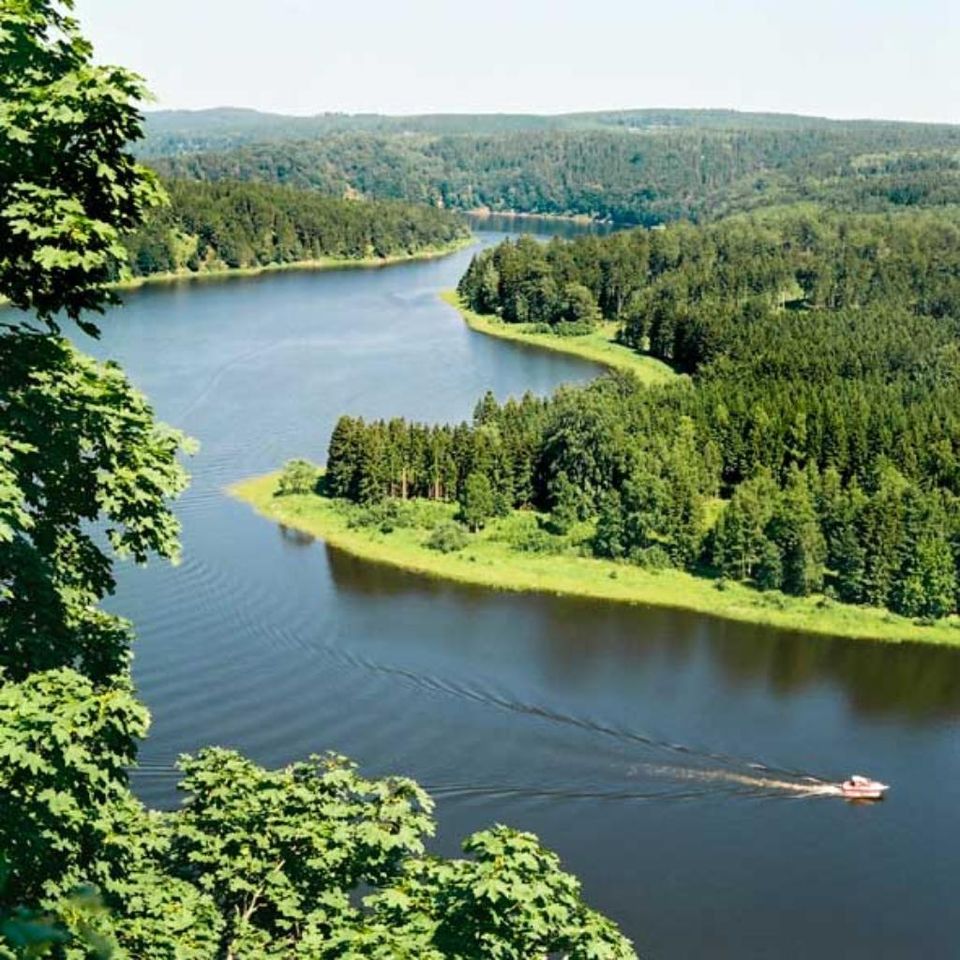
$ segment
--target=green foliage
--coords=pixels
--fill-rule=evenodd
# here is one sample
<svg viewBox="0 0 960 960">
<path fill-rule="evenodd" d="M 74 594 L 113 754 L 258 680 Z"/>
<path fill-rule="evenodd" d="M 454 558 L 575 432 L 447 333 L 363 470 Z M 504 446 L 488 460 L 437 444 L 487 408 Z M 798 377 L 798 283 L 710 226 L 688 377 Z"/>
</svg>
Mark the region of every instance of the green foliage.
<svg viewBox="0 0 960 960">
<path fill-rule="evenodd" d="M 565 472 L 560 472 L 551 482 L 549 492 L 552 507 L 548 523 L 550 532 L 559 535 L 567 534 L 576 523 L 581 519 L 585 509 L 584 498 L 578 487 L 572 483 Z"/>
<path fill-rule="evenodd" d="M 626 553 L 626 535 L 621 496 L 616 490 L 611 490 L 600 500 L 595 532 L 592 544 L 593 551 L 596 556 L 611 559 L 621 559 Z"/>
<path fill-rule="evenodd" d="M 156 134 L 146 148 L 165 174 L 208 181 L 235 179 L 290 183 L 339 197 L 354 191 L 367 197 L 393 198 L 456 209 L 484 208 L 544 214 L 579 214 L 646 226 L 683 218 L 699 221 L 758 207 L 819 198 L 843 209 L 885 210 L 956 203 L 960 193 L 960 163 L 955 155 L 960 137 L 955 127 L 914 124 L 832 122 L 813 118 L 745 114 L 720 111 L 628 111 L 548 117 L 482 116 L 391 117 L 327 115 L 311 118 L 190 115 L 164 122 L 152 116 Z"/>
<path fill-rule="evenodd" d="M 183 760 L 183 787 L 191 796 L 173 831 L 177 873 L 211 895 L 226 923 L 224 935 L 228 955 L 252 955 L 268 943 L 293 942 L 308 916 L 313 932 L 333 930 L 351 914 L 349 893 L 360 885 L 379 886 L 396 876 L 404 859 L 422 854 L 424 838 L 433 833 L 432 802 L 416 784 L 400 777 L 368 782 L 342 756 L 315 757 L 277 772 L 264 771 L 234 752 L 212 749 Z"/>
<path fill-rule="evenodd" d="M 460 500 L 460 516 L 463 522 L 474 532 L 482 528 L 486 520 L 494 515 L 496 505 L 492 486 L 489 478 L 486 474 L 475 471 L 467 475 Z"/>
<path fill-rule="evenodd" d="M 71 670 L 62 669 L 36 673 L 19 683 L 5 679 L 0 688 L 0 846 L 7 859 L 7 886 L 0 894 L 0 902 L 8 907 L 30 903 L 52 904 L 85 881 L 106 885 L 117 880 L 129 863 L 134 840 L 130 830 L 137 806 L 127 790 L 126 769 L 135 759 L 136 741 L 147 733 L 147 712 L 133 697 L 131 685 L 124 679 L 97 690 L 90 680 Z"/>
<path fill-rule="evenodd" d="M 366 504 L 351 514 L 349 525 L 353 527 L 372 527 L 387 535 L 397 529 L 409 528 L 418 525 L 418 510 L 414 504 L 392 498 Z"/>
<path fill-rule="evenodd" d="M 769 473 L 763 472 L 756 477 L 738 485 L 720 517 L 713 538 L 713 562 L 722 575 L 737 580 L 747 580 L 753 577 L 761 562 L 765 562 L 765 569 L 771 569 L 772 556 L 765 530 L 771 520 L 778 490 Z M 778 569 L 775 584 L 779 586 L 783 571 Z"/>
<path fill-rule="evenodd" d="M 143 226 L 123 237 L 134 276 L 184 270 L 197 271 L 279 265 L 330 258 L 352 260 L 408 255 L 448 245 L 468 235 L 460 217 L 446 210 L 388 200 L 364 202 L 322 196 L 306 190 L 277 185 L 230 182 L 208 184 L 177 180 L 165 182 L 170 205 L 152 212 Z"/>
<path fill-rule="evenodd" d="M 763 591 L 780 590 L 784 582 L 784 561 L 782 552 L 779 546 L 770 539 L 763 538 L 759 546 L 759 553 L 756 560 L 755 581 L 758 588 Z"/>
<path fill-rule="evenodd" d="M 106 960 L 115 955 L 115 943 L 99 929 L 108 916 L 99 895 L 92 888 L 81 888 L 62 900 L 57 914 L 34 909 L 16 908 L 0 920 L 0 959 L 5 960 L 29 960 L 52 956 L 62 956 L 65 951 L 70 957 L 81 956 L 87 960 Z"/>
<path fill-rule="evenodd" d="M 32 311 L 53 327 L 59 311 L 79 322 L 82 311 L 95 310 L 114 299 L 106 286 L 126 259 L 120 233 L 137 225 L 145 212 L 164 197 L 153 174 L 135 162 L 126 145 L 142 136 L 142 118 L 135 104 L 146 95 L 140 78 L 122 68 L 93 65 L 91 48 L 68 13 L 74 5 L 70 0 L 19 0 L 0 7 L 0 219 L 0 292 L 19 308 Z"/>
<path fill-rule="evenodd" d="M 562 948 L 572 956 L 631 956 L 614 928 L 581 905 L 578 888 L 531 839 L 502 838 L 492 867 L 505 877 L 503 917 L 482 900 L 495 890 L 470 872 L 487 869 L 489 841 L 474 837 L 476 865 L 427 860 L 423 842 L 434 830 L 431 799 L 410 779 L 365 780 L 342 756 L 317 757 L 279 771 L 265 771 L 234 752 L 212 749 L 181 760 L 188 803 L 175 814 L 149 813 L 130 793 L 126 775 L 147 728 L 147 711 L 134 699 L 128 670 L 130 634 L 125 623 L 98 608 L 113 588 L 112 557 L 92 531 L 98 524 L 115 555 L 176 557 L 177 525 L 166 503 L 186 482 L 176 458 L 183 437 L 155 423 L 151 409 L 114 364 L 96 364 L 58 335 L 54 313 L 74 317 L 111 299 L 103 284 L 115 275 L 125 253 L 117 240 L 159 196 L 152 178 L 134 165 L 122 147 L 140 132 L 139 82 L 122 69 L 92 67 L 90 48 L 67 15 L 72 3 L 17 0 L 0 8 L 0 293 L 48 324 L 41 334 L 15 314 L 0 337 L 0 880 L 0 956 L 180 960 L 355 957 L 443 957 L 469 922 L 491 957 Z M 414 477 L 399 444 L 409 433 L 399 421 L 374 432 L 343 421 L 330 486 L 384 513 L 419 513 L 405 501 Z M 141 268 L 170 260 L 185 237 L 155 230 L 147 249 L 136 254 Z M 474 472 L 466 486 L 470 515 L 488 515 L 495 502 L 487 473 Z M 284 492 L 312 490 L 316 471 L 299 461 L 284 471 Z M 450 490 L 449 463 L 433 458 L 428 477 L 438 498 Z M 485 470 L 497 453 L 493 434 L 484 433 L 475 450 Z M 237 264 L 249 254 L 235 238 L 226 237 L 219 253 Z M 378 235 L 369 237 L 375 255 L 397 239 Z"/>
<path fill-rule="evenodd" d="M 331 465 L 347 478 L 341 487 L 357 500 L 365 490 L 381 497 L 408 479 L 411 495 L 461 500 L 468 475 L 482 473 L 501 502 L 551 511 L 551 529 L 562 534 L 580 519 L 597 518 L 592 550 L 601 556 L 707 572 L 800 596 L 827 590 L 842 599 L 928 619 L 957 611 L 960 576 L 960 325 L 960 223 L 954 210 L 885 216 L 840 216 L 802 207 L 698 227 L 688 224 L 538 245 L 529 238 L 505 242 L 474 257 L 458 289 L 474 309 L 497 313 L 504 322 L 544 323 L 549 330 L 564 322 L 562 291 L 581 286 L 609 320 L 620 319 L 623 342 L 691 371 L 692 377 L 645 389 L 627 376 L 609 376 L 585 388 L 562 388 L 547 402 L 481 400 L 471 426 L 441 427 L 349 421 L 350 443 L 331 443 Z"/>
<path fill-rule="evenodd" d="M 575 328 L 582 328 L 587 332 L 601 320 L 600 310 L 592 291 L 582 283 L 572 282 L 566 284 L 563 288 L 560 297 L 560 323 L 568 330 Z"/>
<path fill-rule="evenodd" d="M 488 957 L 500 960 L 520 960 L 558 955 L 575 960 L 628 958 L 635 956 L 629 944 L 610 922 L 581 903 L 579 882 L 561 870 L 557 856 L 544 849 L 533 835 L 499 827 L 472 835 L 463 846 L 472 859 L 436 866 L 429 876 L 438 889 L 434 896 L 440 907 L 434 940 L 444 957 Z"/>
<path fill-rule="evenodd" d="M 444 553 L 453 553 L 461 550 L 470 542 L 468 537 L 460 524 L 453 522 L 449 522 L 438 525 L 427 539 L 426 544 L 429 548 Z"/>
<path fill-rule="evenodd" d="M 294 458 L 285 464 L 278 483 L 277 493 L 281 496 L 311 493 L 315 490 L 319 475 L 318 468 L 308 460 Z"/>
<path fill-rule="evenodd" d="M 187 477 L 175 458 L 185 438 L 154 421 L 152 410 L 115 364 L 99 363 L 81 354 L 63 338 L 12 329 L 0 336 L 0 537 L 0 585 L 0 664 L 11 679 L 20 679 L 35 671 L 73 664 L 95 679 L 107 678 L 124 669 L 130 637 L 125 622 L 98 609 L 97 603 L 115 587 L 109 556 L 91 530 L 90 522 L 104 521 L 108 541 L 115 553 L 143 563 L 151 553 L 176 558 L 178 524 L 165 502 L 183 489 Z"/>
</svg>

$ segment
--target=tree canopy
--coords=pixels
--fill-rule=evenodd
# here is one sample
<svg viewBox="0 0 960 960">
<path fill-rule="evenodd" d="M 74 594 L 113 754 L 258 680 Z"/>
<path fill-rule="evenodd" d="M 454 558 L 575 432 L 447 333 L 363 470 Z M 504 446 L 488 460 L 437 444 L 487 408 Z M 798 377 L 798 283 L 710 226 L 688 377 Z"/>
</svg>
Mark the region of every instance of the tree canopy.
<svg viewBox="0 0 960 960">
<path fill-rule="evenodd" d="M 178 180 L 164 182 L 170 203 L 151 212 L 142 226 L 123 237 L 133 276 L 147 276 L 158 273 L 257 267 L 327 259 L 361 260 L 403 256 L 446 246 L 469 235 L 459 217 L 446 210 L 395 201 L 366 201 L 334 198 L 287 186 L 227 181 L 209 184 Z"/>
<path fill-rule="evenodd" d="M 508 240 L 475 256 L 458 292 L 471 308 L 511 323 L 536 322 L 559 328 L 565 317 L 561 290 L 577 284 L 605 318 L 618 326 L 621 342 L 673 364 L 691 377 L 647 389 L 622 374 L 579 389 L 563 388 L 546 402 L 529 397 L 499 405 L 490 395 L 479 401 L 472 424 L 443 426 L 341 419 L 327 454 L 330 494 L 365 502 L 402 494 L 464 502 L 468 478 L 483 475 L 510 506 L 552 511 L 551 530 L 563 534 L 577 519 L 594 522 L 593 553 L 643 564 L 668 565 L 801 595 L 825 592 L 845 601 L 885 607 L 914 618 L 935 618 L 960 611 L 960 393 L 960 357 L 956 346 L 960 308 L 960 223 L 954 210 L 883 215 L 843 214 L 802 206 L 697 226 L 686 224 L 539 244 L 531 239 Z"/>
<path fill-rule="evenodd" d="M 492 130 L 491 118 L 450 131 L 440 124 L 391 129 L 346 122 L 312 132 L 291 127 L 242 137 L 167 134 L 152 141 L 149 162 L 165 176 L 206 181 L 239 180 L 289 184 L 331 195 L 403 200 L 461 210 L 483 209 L 553 215 L 580 215 L 647 227 L 684 218 L 700 222 L 764 207 L 817 200 L 839 210 L 871 212 L 956 204 L 960 199 L 960 162 L 957 157 L 959 127 L 887 123 L 832 123 L 810 118 L 752 119 L 747 115 L 716 117 L 704 111 L 645 121 L 639 118 L 592 122 L 584 118 L 554 127 L 530 123 Z"/>
</svg>

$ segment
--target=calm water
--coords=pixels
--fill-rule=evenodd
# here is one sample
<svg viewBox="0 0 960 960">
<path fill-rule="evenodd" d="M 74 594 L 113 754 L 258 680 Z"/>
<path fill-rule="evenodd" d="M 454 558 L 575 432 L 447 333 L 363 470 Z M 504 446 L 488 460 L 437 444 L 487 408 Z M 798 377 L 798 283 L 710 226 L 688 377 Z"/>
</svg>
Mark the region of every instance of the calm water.
<svg viewBox="0 0 960 960">
<path fill-rule="evenodd" d="M 331 426 L 339 413 L 449 420 L 469 417 L 476 398 L 488 387 L 501 397 L 595 376 L 592 366 L 472 334 L 434 294 L 456 282 L 471 254 L 373 272 L 298 273 L 147 289 L 105 320 L 101 352 L 119 358 L 165 418 L 202 440 L 192 464 L 193 486 L 180 504 L 185 552 L 182 566 L 124 570 L 115 607 L 135 620 L 139 635 L 135 676 L 155 719 L 136 786 L 151 803 L 176 802 L 168 766 L 178 753 L 210 742 L 239 747 L 267 765 L 328 749 L 349 753 L 370 773 L 403 772 L 429 786 L 439 801 L 439 849 L 452 854 L 464 834 L 498 820 L 536 831 L 583 880 L 588 900 L 618 920 L 644 956 L 658 958 L 955 958 L 960 934 L 960 656 L 948 651 L 798 637 L 681 613 L 465 589 L 362 563 L 276 526 L 222 495 L 222 486 L 299 454 L 322 459 Z M 788 774 L 834 777 L 861 770 L 895 785 L 888 802 L 859 808 L 831 798 L 798 797 L 772 784 Z"/>
</svg>

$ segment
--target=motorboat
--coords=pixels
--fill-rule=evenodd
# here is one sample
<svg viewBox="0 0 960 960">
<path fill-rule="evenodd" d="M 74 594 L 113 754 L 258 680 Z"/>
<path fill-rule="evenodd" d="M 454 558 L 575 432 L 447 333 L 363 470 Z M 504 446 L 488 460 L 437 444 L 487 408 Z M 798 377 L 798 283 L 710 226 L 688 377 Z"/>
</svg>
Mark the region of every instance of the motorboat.
<svg viewBox="0 0 960 960">
<path fill-rule="evenodd" d="M 844 798 L 856 800 L 881 800 L 890 786 L 861 775 L 854 774 L 840 784 L 840 789 Z"/>
</svg>

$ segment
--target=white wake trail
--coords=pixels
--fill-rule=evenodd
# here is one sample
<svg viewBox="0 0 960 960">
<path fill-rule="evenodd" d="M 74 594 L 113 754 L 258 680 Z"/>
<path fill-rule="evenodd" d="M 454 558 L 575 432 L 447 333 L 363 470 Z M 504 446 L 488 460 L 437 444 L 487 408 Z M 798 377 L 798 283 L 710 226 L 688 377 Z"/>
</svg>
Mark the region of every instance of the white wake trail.
<svg viewBox="0 0 960 960">
<path fill-rule="evenodd" d="M 673 779 L 700 782 L 725 782 L 755 788 L 761 790 L 784 792 L 800 796 L 839 796 L 843 793 L 838 785 L 810 779 L 807 783 L 801 780 L 788 780 L 724 770 L 707 770 L 669 766 L 641 764 L 636 769 L 655 776 L 661 776 Z"/>
</svg>

